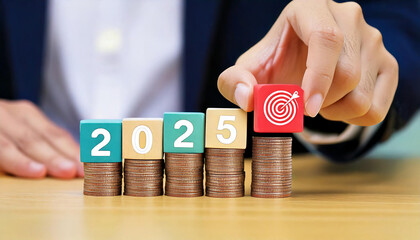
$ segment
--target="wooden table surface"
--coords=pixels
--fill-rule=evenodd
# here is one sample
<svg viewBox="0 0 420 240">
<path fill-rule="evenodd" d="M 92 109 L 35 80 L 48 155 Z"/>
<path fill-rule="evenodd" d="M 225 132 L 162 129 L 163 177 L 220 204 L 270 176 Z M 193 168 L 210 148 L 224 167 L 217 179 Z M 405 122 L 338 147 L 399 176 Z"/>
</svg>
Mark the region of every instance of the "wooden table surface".
<svg viewBox="0 0 420 240">
<path fill-rule="evenodd" d="M 66 181 L 53 179 L 29 180 L 0 175 L 0 239 L 364 239 L 420 239 L 420 159 L 402 159 L 396 160 L 366 159 L 350 165 L 335 165 L 313 156 L 294 157 L 293 168 L 293 196 L 285 199 L 258 199 L 249 196 L 250 176 L 250 161 L 246 162 L 246 177 L 247 197 L 233 199 L 219 199 L 206 197 L 192 198 L 157 197 L 143 198 L 122 196 L 114 197 L 87 197 L 82 194 L 83 179 Z"/>
</svg>

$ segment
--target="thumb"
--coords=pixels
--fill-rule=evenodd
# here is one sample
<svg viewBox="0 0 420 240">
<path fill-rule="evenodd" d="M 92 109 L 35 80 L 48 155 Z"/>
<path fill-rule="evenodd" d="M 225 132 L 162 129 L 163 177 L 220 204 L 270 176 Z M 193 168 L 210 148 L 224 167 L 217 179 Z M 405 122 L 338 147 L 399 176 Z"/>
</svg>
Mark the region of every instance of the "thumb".
<svg viewBox="0 0 420 240">
<path fill-rule="evenodd" d="M 218 88 L 221 94 L 227 99 L 238 106 L 245 111 L 249 112 L 253 110 L 253 88 L 257 83 L 256 79 L 252 73 L 243 67 L 238 65 L 234 65 L 221 73 L 218 79 Z"/>
</svg>

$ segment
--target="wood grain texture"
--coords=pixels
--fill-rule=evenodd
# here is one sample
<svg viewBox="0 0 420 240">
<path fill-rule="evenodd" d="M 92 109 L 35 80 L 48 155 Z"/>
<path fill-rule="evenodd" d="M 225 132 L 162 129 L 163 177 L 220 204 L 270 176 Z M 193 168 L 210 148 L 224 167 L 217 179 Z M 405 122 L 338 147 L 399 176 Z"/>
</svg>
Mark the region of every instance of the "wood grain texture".
<svg viewBox="0 0 420 240">
<path fill-rule="evenodd" d="M 249 197 L 250 176 L 250 161 L 246 161 L 246 197 L 234 199 L 217 199 L 208 197 L 192 198 L 177 198 L 164 196 L 149 198 L 142 198 L 122 196 L 116 197 L 87 197 L 82 194 L 83 181 L 79 179 L 67 181 L 51 179 L 37 180 L 29 180 L 0 175 L 0 227 L 1 239 L 365 239 L 420 239 L 420 159 L 402 159 L 396 160 L 366 159 L 350 165 L 334 165 L 314 156 L 302 156 L 294 158 L 293 187 L 293 196 L 285 199 L 261 199 Z"/>
</svg>

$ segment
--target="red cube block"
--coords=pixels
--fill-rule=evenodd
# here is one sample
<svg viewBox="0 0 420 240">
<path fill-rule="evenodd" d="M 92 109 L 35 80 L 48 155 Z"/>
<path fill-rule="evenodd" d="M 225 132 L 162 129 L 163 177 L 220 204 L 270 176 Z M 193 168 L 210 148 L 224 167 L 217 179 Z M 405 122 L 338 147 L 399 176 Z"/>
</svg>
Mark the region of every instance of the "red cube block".
<svg viewBox="0 0 420 240">
<path fill-rule="evenodd" d="M 254 86 L 254 131 L 261 133 L 284 133 L 303 132 L 304 105 L 303 100 L 303 91 L 300 86 L 287 84 L 259 84 Z"/>
</svg>

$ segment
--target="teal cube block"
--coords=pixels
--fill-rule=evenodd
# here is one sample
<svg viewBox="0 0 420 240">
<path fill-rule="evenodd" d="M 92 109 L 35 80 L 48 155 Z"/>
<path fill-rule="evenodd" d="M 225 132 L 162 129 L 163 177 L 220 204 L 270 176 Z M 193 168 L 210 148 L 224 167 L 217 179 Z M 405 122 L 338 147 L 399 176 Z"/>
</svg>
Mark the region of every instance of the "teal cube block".
<svg viewBox="0 0 420 240">
<path fill-rule="evenodd" d="M 203 113 L 169 112 L 164 114 L 164 121 L 163 126 L 164 134 L 164 141 L 163 146 L 166 153 L 204 153 L 204 131 L 205 117 Z"/>
<path fill-rule="evenodd" d="M 122 162 L 122 120 L 96 120 L 82 120 L 80 123 L 80 150 L 81 162 Z"/>
</svg>

